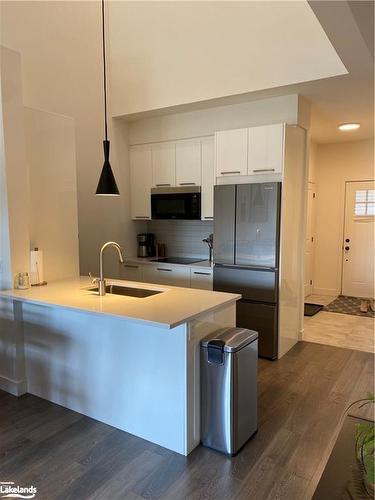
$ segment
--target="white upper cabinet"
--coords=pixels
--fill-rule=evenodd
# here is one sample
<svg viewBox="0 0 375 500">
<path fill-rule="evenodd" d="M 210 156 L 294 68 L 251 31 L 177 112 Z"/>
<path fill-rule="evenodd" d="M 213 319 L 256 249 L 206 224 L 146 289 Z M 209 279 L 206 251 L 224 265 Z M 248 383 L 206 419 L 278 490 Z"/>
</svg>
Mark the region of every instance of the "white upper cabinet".
<svg viewBox="0 0 375 500">
<path fill-rule="evenodd" d="M 176 186 L 201 186 L 201 143 L 199 139 L 192 139 L 190 140 L 181 140 L 176 142 Z"/>
<path fill-rule="evenodd" d="M 201 216 L 202 220 L 213 220 L 213 206 L 215 177 L 214 158 L 214 137 L 206 138 L 201 140 L 201 158 L 202 174 L 201 197 Z"/>
<path fill-rule="evenodd" d="M 283 168 L 284 148 L 284 124 L 274 124 L 264 126 L 252 127 L 248 129 L 249 133 L 248 148 L 248 175 L 254 174 L 277 173 L 281 173 Z"/>
<path fill-rule="evenodd" d="M 152 147 L 152 162 L 153 184 L 154 187 L 168 187 L 176 185 L 176 150 L 175 143 L 169 143 L 164 143 L 154 144 Z"/>
<path fill-rule="evenodd" d="M 151 201 L 150 194 L 152 183 L 152 162 L 151 147 L 146 146 L 136 147 L 130 149 L 130 173 L 131 217 L 135 220 L 146 220 L 151 219 Z"/>
<path fill-rule="evenodd" d="M 248 136 L 248 128 L 243 129 L 238 129 L 216 132 L 215 136 L 216 142 L 216 173 L 217 177 L 233 176 L 238 175 L 247 175 Z"/>
</svg>

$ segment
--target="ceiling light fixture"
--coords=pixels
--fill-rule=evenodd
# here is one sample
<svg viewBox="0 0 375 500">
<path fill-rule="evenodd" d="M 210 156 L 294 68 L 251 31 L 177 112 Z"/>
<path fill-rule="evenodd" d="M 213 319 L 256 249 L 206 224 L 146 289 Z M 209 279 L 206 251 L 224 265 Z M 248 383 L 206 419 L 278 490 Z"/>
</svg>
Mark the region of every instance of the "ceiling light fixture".
<svg viewBox="0 0 375 500">
<path fill-rule="evenodd" d="M 103 141 L 104 157 L 104 163 L 96 191 L 96 195 L 107 196 L 118 196 L 120 195 L 112 169 L 109 161 L 110 145 L 107 135 L 107 93 L 106 70 L 106 58 L 105 35 L 105 27 L 104 10 L 105 12 L 104 0 L 102 0 L 102 33 L 103 55 L 103 71 L 104 93 L 104 106 L 105 140 Z"/>
<path fill-rule="evenodd" d="M 339 130 L 344 131 L 349 131 L 358 129 L 360 126 L 360 124 L 358 123 L 343 123 L 338 126 Z"/>
</svg>

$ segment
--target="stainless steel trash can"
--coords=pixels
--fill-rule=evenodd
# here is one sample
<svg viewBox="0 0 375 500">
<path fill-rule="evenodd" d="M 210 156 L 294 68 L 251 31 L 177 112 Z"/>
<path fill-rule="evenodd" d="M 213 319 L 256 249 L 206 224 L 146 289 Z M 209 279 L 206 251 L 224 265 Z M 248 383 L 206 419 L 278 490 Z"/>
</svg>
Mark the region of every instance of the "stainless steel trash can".
<svg viewBox="0 0 375 500">
<path fill-rule="evenodd" d="M 214 332 L 201 341 L 201 441 L 203 445 L 227 454 L 235 455 L 244 444 L 257 430 L 257 370 L 258 348 L 258 333 L 247 329 L 239 328 L 226 328 Z"/>
</svg>

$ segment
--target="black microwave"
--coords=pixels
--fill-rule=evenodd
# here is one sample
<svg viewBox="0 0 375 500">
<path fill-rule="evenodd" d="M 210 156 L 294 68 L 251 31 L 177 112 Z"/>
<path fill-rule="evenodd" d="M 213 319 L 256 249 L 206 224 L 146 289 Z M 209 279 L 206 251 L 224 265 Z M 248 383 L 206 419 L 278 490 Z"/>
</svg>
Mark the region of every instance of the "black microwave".
<svg viewBox="0 0 375 500">
<path fill-rule="evenodd" d="M 200 187 L 194 186 L 184 187 L 152 188 L 151 191 L 151 205 L 152 219 L 187 219 L 191 220 L 196 219 L 201 219 L 201 192 Z"/>
</svg>

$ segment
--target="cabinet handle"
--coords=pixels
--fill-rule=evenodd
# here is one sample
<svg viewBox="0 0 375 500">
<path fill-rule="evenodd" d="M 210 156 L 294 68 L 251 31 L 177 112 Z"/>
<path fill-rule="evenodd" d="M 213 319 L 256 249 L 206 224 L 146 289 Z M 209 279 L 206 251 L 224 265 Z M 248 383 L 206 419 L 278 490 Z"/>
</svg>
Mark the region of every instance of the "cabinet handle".
<svg viewBox="0 0 375 500">
<path fill-rule="evenodd" d="M 202 218 L 207 219 L 213 219 L 213 216 L 205 216 Z"/>
<path fill-rule="evenodd" d="M 274 172 L 275 170 L 274 168 L 271 168 L 267 169 L 254 169 L 253 172 Z"/>
<path fill-rule="evenodd" d="M 136 219 L 145 219 L 149 220 L 151 218 L 148 216 L 135 216 Z"/>
<path fill-rule="evenodd" d="M 172 272 L 172 269 L 161 268 L 157 268 L 158 271 L 161 271 Z"/>
<path fill-rule="evenodd" d="M 124 267 L 127 268 L 133 269 L 137 269 L 140 267 L 137 265 L 133 265 L 125 264 Z"/>
<path fill-rule="evenodd" d="M 184 183 L 179 183 L 179 185 L 184 186 L 196 185 L 195 184 L 194 182 L 182 182 Z"/>
<path fill-rule="evenodd" d="M 169 183 L 159 183 L 161 184 L 156 184 L 157 187 L 167 187 L 172 185 Z"/>
<path fill-rule="evenodd" d="M 201 272 L 197 272 L 193 271 L 193 275 L 194 274 L 198 275 L 211 276 L 211 273 Z"/>
<path fill-rule="evenodd" d="M 239 174 L 242 172 L 240 171 L 223 171 L 219 173 L 223 174 L 221 175 L 234 174 Z"/>
</svg>

